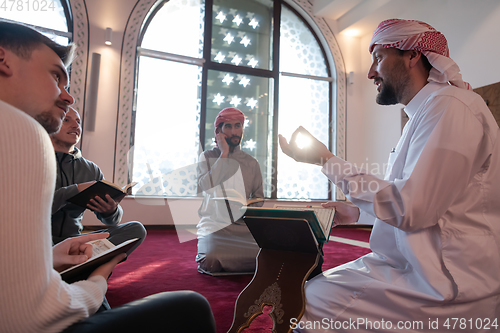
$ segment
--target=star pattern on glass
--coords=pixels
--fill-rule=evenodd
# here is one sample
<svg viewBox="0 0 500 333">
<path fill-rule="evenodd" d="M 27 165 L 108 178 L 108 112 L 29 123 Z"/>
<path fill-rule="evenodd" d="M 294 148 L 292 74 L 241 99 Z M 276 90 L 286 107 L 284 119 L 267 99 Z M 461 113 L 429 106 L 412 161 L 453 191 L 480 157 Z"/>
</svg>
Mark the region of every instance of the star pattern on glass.
<svg viewBox="0 0 500 333">
<path fill-rule="evenodd" d="M 252 140 L 254 139 L 250 139 L 248 140 L 244 143 L 243 148 L 248 149 L 251 151 L 253 151 L 256 147 L 256 141 Z"/>
<path fill-rule="evenodd" d="M 237 14 L 237 9 L 230 9 L 229 11 L 229 15 L 231 15 L 236 16 Z"/>
<path fill-rule="evenodd" d="M 225 96 L 223 96 L 219 93 L 216 93 L 218 94 L 214 96 L 213 102 L 218 104 L 219 105 L 224 102 L 225 98 Z"/>
<path fill-rule="evenodd" d="M 238 26 L 243 22 L 243 18 L 242 18 L 238 15 L 236 15 L 232 21 L 234 23 Z"/>
<path fill-rule="evenodd" d="M 223 40 L 227 42 L 230 45 L 234 40 L 234 36 L 231 35 L 231 33 L 227 33 L 224 39 Z"/>
<path fill-rule="evenodd" d="M 233 58 L 234 59 L 230 62 L 236 65 L 237 66 L 241 63 L 243 59 L 236 54 Z"/>
<path fill-rule="evenodd" d="M 226 14 L 222 11 L 221 10 L 215 18 L 219 20 L 221 24 L 222 23 L 226 20 L 227 17 Z"/>
<path fill-rule="evenodd" d="M 226 35 L 228 31 L 228 29 L 226 28 L 220 28 L 219 33 L 221 35 Z"/>
<path fill-rule="evenodd" d="M 222 52 L 218 52 L 217 56 L 213 59 L 216 61 L 220 63 L 222 63 L 225 59 L 226 56 L 225 55 L 224 56 Z"/>
<path fill-rule="evenodd" d="M 233 81 L 234 77 L 229 74 L 226 74 L 223 79 L 222 82 L 228 84 L 226 85 L 230 85 Z"/>
<path fill-rule="evenodd" d="M 255 68 L 258 64 L 258 60 L 256 60 L 256 59 L 252 57 L 247 64 L 247 65 L 253 67 L 251 68 Z"/>
<path fill-rule="evenodd" d="M 250 26 L 254 29 L 255 29 L 259 26 L 259 22 L 254 18 L 252 18 L 250 22 L 247 24 Z"/>
<path fill-rule="evenodd" d="M 250 79 L 248 79 L 248 78 L 244 76 L 239 82 L 239 84 L 246 88 L 248 84 L 249 85 L 250 83 Z"/>
<path fill-rule="evenodd" d="M 247 106 L 251 108 L 251 109 L 255 108 L 258 102 L 259 101 L 253 98 L 250 98 L 245 101 L 246 105 Z"/>
<path fill-rule="evenodd" d="M 251 40 L 246 36 L 245 36 L 241 39 L 240 44 L 242 44 L 246 47 L 251 44 Z"/>
<path fill-rule="evenodd" d="M 237 107 L 241 104 L 241 98 L 240 98 L 236 95 L 232 97 L 230 103 L 232 105 L 236 108 Z"/>
<path fill-rule="evenodd" d="M 248 127 L 250 122 L 248 118 L 245 118 L 244 124 L 244 128 L 247 128 Z"/>
</svg>

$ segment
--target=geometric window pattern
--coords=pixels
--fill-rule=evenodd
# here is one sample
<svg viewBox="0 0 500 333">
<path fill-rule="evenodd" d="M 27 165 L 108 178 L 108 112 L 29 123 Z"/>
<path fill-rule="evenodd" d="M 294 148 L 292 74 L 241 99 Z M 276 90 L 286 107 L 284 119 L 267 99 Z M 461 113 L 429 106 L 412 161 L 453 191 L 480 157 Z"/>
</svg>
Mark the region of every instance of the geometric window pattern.
<svg viewBox="0 0 500 333">
<path fill-rule="evenodd" d="M 297 163 L 282 154 L 279 147 L 273 147 L 273 140 L 279 133 L 289 137 L 295 128 L 302 125 L 331 148 L 335 146 L 332 129 L 332 80 L 323 50 L 309 27 L 299 16 L 280 1 L 260 0 L 170 0 L 157 7 L 146 20 L 148 24 L 144 26 L 138 48 L 136 86 L 132 126 L 132 141 L 133 149 L 129 155 L 133 173 L 130 178 L 139 183 L 134 194 L 173 197 L 196 196 L 196 162 L 201 151 L 213 148 L 214 119 L 218 112 L 225 107 L 236 107 L 245 113 L 246 119 L 241 149 L 258 159 L 263 174 L 265 194 L 267 198 L 311 199 L 329 199 L 329 183 L 317 167 Z M 275 42 L 280 46 L 280 58 L 276 59 L 273 53 Z M 275 11 L 281 11 L 281 19 L 278 25 L 273 20 Z M 280 36 L 272 33 L 280 28 Z"/>
<path fill-rule="evenodd" d="M 36 27 L 39 31 L 53 39 L 58 43 L 64 45 L 68 45 L 72 34 L 68 32 L 68 25 L 67 12 L 60 0 L 48 0 L 46 1 L 0 1 L 0 19 L 4 19 L 24 23 Z"/>
</svg>

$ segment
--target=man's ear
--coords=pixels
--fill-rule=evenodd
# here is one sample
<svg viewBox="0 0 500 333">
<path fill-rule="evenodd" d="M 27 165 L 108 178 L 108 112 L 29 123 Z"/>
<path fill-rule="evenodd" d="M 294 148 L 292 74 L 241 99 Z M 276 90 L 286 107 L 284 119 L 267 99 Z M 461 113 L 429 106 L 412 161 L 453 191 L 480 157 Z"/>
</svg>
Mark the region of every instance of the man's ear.
<svg viewBox="0 0 500 333">
<path fill-rule="evenodd" d="M 413 50 L 409 50 L 408 52 L 410 57 L 410 61 L 409 64 L 410 68 L 413 67 L 415 67 L 418 62 L 420 59 L 422 54 L 421 53 L 421 52 Z"/>
<path fill-rule="evenodd" d="M 9 57 L 10 53 L 3 47 L 0 46 L 0 76 L 5 76 L 10 77 L 13 73 L 11 67 L 10 69 L 10 64 Z"/>
</svg>

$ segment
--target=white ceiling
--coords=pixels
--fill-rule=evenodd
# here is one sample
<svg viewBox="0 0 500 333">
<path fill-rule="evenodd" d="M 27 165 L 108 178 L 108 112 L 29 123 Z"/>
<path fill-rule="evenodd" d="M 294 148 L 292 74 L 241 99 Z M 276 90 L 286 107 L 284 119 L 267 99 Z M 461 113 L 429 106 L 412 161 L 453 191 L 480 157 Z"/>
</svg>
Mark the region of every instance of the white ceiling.
<svg viewBox="0 0 500 333">
<path fill-rule="evenodd" d="M 419 0 L 313 0 L 313 7 L 316 15 L 328 18 L 336 21 L 339 32 L 349 34 L 353 36 L 362 37 L 372 33 L 379 23 L 389 17 L 398 18 L 402 12 L 412 6 L 418 6 Z"/>
<path fill-rule="evenodd" d="M 453 21 L 453 17 L 461 17 L 474 16 L 475 12 L 480 11 L 487 12 L 498 5 L 500 1 L 496 0 L 312 0 L 315 15 L 324 17 L 332 20 L 336 22 L 339 33 L 353 35 L 351 36 L 363 37 L 373 32 L 381 21 L 391 18 L 400 18 L 435 21 L 431 25 L 437 21 L 445 21 L 449 24 Z"/>
</svg>

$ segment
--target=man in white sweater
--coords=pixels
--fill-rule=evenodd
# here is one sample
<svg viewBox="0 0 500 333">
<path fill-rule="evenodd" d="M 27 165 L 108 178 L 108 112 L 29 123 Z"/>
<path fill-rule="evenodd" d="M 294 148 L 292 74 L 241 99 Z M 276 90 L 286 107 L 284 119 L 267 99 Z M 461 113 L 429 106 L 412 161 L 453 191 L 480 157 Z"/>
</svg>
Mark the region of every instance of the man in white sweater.
<svg viewBox="0 0 500 333">
<path fill-rule="evenodd" d="M 0 332 L 99 332 L 105 322 L 107 331 L 147 331 L 158 325 L 175 329 L 177 323 L 189 307 L 191 311 L 201 311 L 201 323 L 211 331 L 213 321 L 208 303 L 200 295 L 190 292 L 179 294 L 160 294 L 140 303 L 106 311 L 81 322 L 77 322 L 92 315 L 102 303 L 107 287 L 106 281 L 114 267 L 125 255 L 118 256 L 95 270 L 88 279 L 71 284 L 63 282 L 58 272 L 64 265 L 85 261 L 90 253 L 88 247 L 82 243 L 107 235 L 84 236 L 64 241 L 53 248 L 51 238 L 50 219 L 56 172 L 53 148 L 47 132 L 52 133 L 57 131 L 73 99 L 66 90 L 68 79 L 66 65 L 70 62 L 73 48 L 60 46 L 32 29 L 19 25 L 0 21 L 0 182 L 4 189 L 0 195 L 0 280 L 3 286 L 0 301 Z M 192 321 L 179 323 L 183 330 L 195 332 Z M 173 316 L 168 318 L 158 314 L 158 310 Z"/>
</svg>

